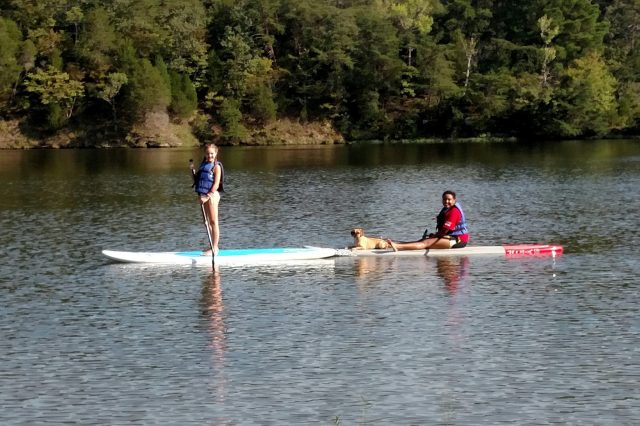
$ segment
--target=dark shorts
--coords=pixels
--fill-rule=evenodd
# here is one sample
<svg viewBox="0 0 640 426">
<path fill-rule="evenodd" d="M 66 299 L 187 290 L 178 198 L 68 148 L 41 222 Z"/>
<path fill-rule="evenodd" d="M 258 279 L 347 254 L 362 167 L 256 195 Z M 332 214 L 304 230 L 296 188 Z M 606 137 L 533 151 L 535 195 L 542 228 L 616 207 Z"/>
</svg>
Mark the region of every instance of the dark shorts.
<svg viewBox="0 0 640 426">
<path fill-rule="evenodd" d="M 453 236 L 449 235 L 444 237 L 445 238 L 450 240 L 454 240 L 456 242 L 449 248 L 454 249 L 463 248 L 467 246 L 467 242 L 461 241 L 457 236 Z"/>
<path fill-rule="evenodd" d="M 467 242 L 461 241 L 458 239 L 457 238 L 457 243 L 452 246 L 451 248 L 454 249 L 463 248 L 467 246 Z"/>
<path fill-rule="evenodd" d="M 450 250 L 451 249 L 463 248 L 467 246 L 467 242 L 462 241 L 456 236 L 446 235 L 440 238 L 444 239 L 449 240 L 451 244 L 453 241 L 453 245 L 450 245 Z M 426 236 L 423 235 L 423 240 L 427 238 L 432 238 L 436 236 L 434 234 L 430 234 Z"/>
</svg>

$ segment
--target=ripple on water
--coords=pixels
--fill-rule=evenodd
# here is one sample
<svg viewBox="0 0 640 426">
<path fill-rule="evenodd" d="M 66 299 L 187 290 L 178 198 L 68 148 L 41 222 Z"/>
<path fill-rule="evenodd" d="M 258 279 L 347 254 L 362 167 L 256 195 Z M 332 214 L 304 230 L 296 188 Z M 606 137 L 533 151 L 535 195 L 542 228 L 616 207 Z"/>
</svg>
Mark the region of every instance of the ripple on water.
<svg viewBox="0 0 640 426">
<path fill-rule="evenodd" d="M 603 424 L 638 424 L 640 419 L 638 392 L 640 327 L 637 318 L 639 265 L 636 221 L 640 207 L 636 145 L 611 145 L 600 153 L 590 143 L 577 150 L 570 142 L 534 149 L 517 146 L 431 147 L 327 147 L 308 151 L 227 150 L 229 188 L 221 204 L 222 247 L 318 246 L 341 247 L 351 244 L 350 229 L 361 225 L 371 234 L 411 240 L 433 225 L 443 189 L 457 190 L 471 224 L 473 244 L 500 244 L 506 242 L 556 242 L 565 245 L 565 255 L 555 259 L 451 258 L 339 259 L 324 265 L 225 269 L 216 277 L 207 268 L 112 265 L 99 255 L 101 249 L 146 250 L 197 249 L 208 244 L 183 165 L 194 153 L 183 151 L 107 151 L 94 158 L 95 152 L 58 152 L 23 183 L 5 169 L 0 176 L 0 251 L 4 260 L 0 269 L 0 423 L 4 424 L 98 423 L 255 424 L 403 424 Z M 451 165 L 465 167 L 466 174 L 450 176 Z M 611 200 L 625 200 L 625 211 L 611 207 Z M 624 234 L 607 231 L 613 222 L 626 229 Z M 67 161 L 67 155 L 78 156 L 80 165 Z M 87 178 L 86 164 L 92 164 L 91 179 Z M 325 162 L 330 153 L 336 164 Z M 56 155 L 65 159 L 58 168 Z"/>
</svg>

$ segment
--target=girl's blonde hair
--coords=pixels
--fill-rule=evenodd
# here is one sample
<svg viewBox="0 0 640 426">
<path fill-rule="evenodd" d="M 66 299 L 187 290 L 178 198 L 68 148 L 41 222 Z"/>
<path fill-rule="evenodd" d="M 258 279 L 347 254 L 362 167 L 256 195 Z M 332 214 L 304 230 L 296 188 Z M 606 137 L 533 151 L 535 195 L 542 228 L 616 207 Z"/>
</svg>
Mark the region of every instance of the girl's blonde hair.
<svg viewBox="0 0 640 426">
<path fill-rule="evenodd" d="M 213 143 L 209 143 L 204 146 L 204 151 L 206 152 L 209 148 L 213 148 L 216 153 L 218 152 L 218 147 Z"/>
</svg>

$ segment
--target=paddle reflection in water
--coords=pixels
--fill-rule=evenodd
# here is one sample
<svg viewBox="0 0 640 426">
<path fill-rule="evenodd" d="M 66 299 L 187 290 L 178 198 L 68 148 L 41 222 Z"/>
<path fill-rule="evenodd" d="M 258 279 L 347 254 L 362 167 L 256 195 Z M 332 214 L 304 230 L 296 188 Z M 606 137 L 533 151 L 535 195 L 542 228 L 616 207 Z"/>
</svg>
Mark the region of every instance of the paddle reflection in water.
<svg viewBox="0 0 640 426">
<path fill-rule="evenodd" d="M 214 270 L 203 282 L 202 297 L 202 314 L 208 322 L 208 329 L 210 337 L 209 347 L 212 351 L 212 369 L 214 373 L 213 382 L 215 397 L 218 402 L 224 402 L 226 398 L 227 379 L 225 375 L 225 365 L 226 361 L 225 357 L 227 349 L 226 334 L 226 327 L 224 321 L 224 307 L 220 273 Z"/>
</svg>

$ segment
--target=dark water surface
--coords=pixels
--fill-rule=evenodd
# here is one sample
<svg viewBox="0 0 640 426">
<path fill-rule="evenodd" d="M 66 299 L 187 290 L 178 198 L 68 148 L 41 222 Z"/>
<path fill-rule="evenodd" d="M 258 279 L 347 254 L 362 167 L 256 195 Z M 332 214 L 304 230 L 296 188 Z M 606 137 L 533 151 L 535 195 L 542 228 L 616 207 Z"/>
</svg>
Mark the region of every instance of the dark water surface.
<svg viewBox="0 0 640 426">
<path fill-rule="evenodd" d="M 188 176 L 188 159 L 201 157 L 197 150 L 145 150 L 0 151 L 0 424 L 325 424 L 484 425 L 507 424 L 640 424 L 640 231 L 640 141 L 592 141 L 536 144 L 473 144 L 329 146 L 290 148 L 221 148 L 221 158 L 227 170 L 227 193 L 221 201 L 222 248 L 316 245 L 340 248 L 350 244 L 350 228 L 361 225 L 370 234 L 411 240 L 433 226 L 443 189 L 455 189 L 469 219 L 473 245 L 528 242 L 564 244 L 566 252 L 561 258 L 507 259 L 497 257 L 361 259 L 343 258 L 316 265 L 224 269 L 216 276 L 207 268 L 116 265 L 108 263 L 100 254 L 101 249 L 160 251 L 204 248 L 207 243 Z"/>
</svg>

